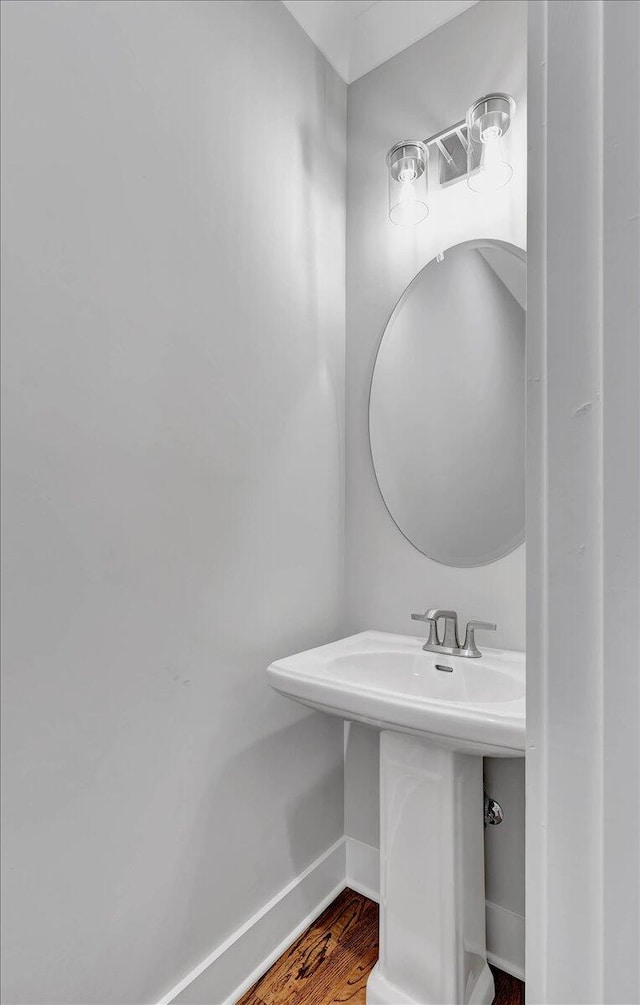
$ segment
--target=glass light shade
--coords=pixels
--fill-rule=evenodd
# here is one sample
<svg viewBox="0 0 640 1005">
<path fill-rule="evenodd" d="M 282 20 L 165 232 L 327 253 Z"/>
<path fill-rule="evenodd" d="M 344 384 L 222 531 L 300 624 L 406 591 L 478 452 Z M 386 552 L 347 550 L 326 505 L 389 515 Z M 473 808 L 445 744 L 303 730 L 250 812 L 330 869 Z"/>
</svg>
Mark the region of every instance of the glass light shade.
<svg viewBox="0 0 640 1005">
<path fill-rule="evenodd" d="M 507 94 L 493 94 L 480 99 L 473 104 L 467 113 L 466 120 L 468 144 L 467 157 L 467 178 L 469 187 L 476 192 L 486 192 L 498 190 L 508 183 L 513 172 L 510 160 L 510 137 L 507 136 L 515 110 L 515 101 Z"/>
<path fill-rule="evenodd" d="M 427 191 L 427 169 L 428 149 L 422 141 L 412 140 L 399 142 L 387 153 L 387 161 L 389 180 L 389 217 L 394 224 L 405 226 L 419 224 L 428 214 Z"/>
<path fill-rule="evenodd" d="M 498 190 L 506 185 L 512 177 L 513 170 L 504 148 L 504 141 L 499 138 L 479 145 L 473 152 L 472 158 L 472 144 L 469 145 L 468 158 L 468 174 L 467 179 L 469 188 L 477 192 L 490 192 Z"/>
</svg>

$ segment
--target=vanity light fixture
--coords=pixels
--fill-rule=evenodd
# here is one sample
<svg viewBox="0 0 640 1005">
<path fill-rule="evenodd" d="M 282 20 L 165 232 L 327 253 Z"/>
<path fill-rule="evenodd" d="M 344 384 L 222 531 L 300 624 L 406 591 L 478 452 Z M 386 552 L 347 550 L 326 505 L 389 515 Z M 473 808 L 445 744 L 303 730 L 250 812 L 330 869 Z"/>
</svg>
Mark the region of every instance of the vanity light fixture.
<svg viewBox="0 0 640 1005">
<path fill-rule="evenodd" d="M 513 171 L 505 150 L 505 139 L 515 112 L 515 100 L 507 94 L 493 94 L 477 100 L 467 112 L 466 120 L 468 145 L 467 154 L 467 179 L 470 189 L 479 192 L 494 191 L 503 187 L 511 178 Z"/>
<path fill-rule="evenodd" d="M 395 144 L 387 154 L 387 163 L 389 171 L 389 215 L 393 223 L 399 225 L 415 225 L 425 219 L 428 214 L 427 192 L 428 188 L 427 175 L 428 149 L 425 143 L 419 140 L 407 140 Z"/>
<path fill-rule="evenodd" d="M 415 225 L 425 219 L 429 212 L 427 198 L 429 187 L 445 187 L 466 177 L 469 187 L 476 192 L 494 191 L 506 185 L 513 173 L 508 154 L 506 137 L 515 113 L 515 101 L 509 94 L 495 93 L 480 98 L 471 105 L 465 119 L 424 140 L 406 140 L 395 144 L 386 155 L 389 178 L 389 218 L 396 225 Z"/>
</svg>

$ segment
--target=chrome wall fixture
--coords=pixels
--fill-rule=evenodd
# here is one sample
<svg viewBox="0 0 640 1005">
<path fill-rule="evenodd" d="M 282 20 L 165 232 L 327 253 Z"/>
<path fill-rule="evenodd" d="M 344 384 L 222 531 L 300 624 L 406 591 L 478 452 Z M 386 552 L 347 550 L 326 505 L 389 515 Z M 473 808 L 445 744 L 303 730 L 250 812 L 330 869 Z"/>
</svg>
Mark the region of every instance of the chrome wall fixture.
<svg viewBox="0 0 640 1005">
<path fill-rule="evenodd" d="M 480 98 L 471 105 L 465 119 L 452 125 L 424 140 L 405 140 L 395 144 L 387 154 L 389 182 L 389 217 L 394 224 L 407 226 L 420 223 L 428 214 L 428 194 L 430 187 L 443 188 L 466 177 L 469 187 L 476 192 L 495 191 L 508 183 L 512 175 L 507 135 L 516 110 L 515 100 L 508 94 L 494 93 Z"/>
<path fill-rule="evenodd" d="M 427 194 L 428 190 L 428 175 L 427 168 L 429 153 L 428 145 L 421 141 L 408 141 L 395 144 L 387 154 L 387 163 L 389 171 L 389 213 L 391 221 L 398 225 L 413 225 L 421 222 L 428 214 Z"/>
</svg>

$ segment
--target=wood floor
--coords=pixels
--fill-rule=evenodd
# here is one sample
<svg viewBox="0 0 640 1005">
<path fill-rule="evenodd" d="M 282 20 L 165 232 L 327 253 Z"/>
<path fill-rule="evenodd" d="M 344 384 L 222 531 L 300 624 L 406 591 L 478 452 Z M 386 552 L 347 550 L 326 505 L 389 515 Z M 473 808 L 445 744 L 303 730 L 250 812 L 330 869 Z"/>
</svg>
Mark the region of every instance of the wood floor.
<svg viewBox="0 0 640 1005">
<path fill-rule="evenodd" d="M 368 976 L 378 957 L 378 905 L 347 888 L 274 964 L 271 968 L 239 1001 L 236 1005 L 336 1005 L 342 1003 L 365 1005 L 365 987 Z M 496 986 L 494 1005 L 524 1005 L 524 983 L 492 967 Z"/>
</svg>

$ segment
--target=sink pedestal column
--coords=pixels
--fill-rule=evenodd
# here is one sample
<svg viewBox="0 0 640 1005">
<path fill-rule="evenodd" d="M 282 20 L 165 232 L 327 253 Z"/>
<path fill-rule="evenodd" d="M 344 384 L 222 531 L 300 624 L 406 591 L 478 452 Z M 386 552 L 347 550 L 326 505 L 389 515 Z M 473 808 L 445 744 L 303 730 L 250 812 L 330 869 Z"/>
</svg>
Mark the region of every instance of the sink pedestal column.
<svg viewBox="0 0 640 1005">
<path fill-rule="evenodd" d="M 380 739 L 381 867 L 380 913 L 380 957 L 367 982 L 367 1005 L 491 1005 L 494 995 L 494 982 L 486 961 L 482 757 L 457 753 L 413 735 L 382 731 Z"/>
</svg>

